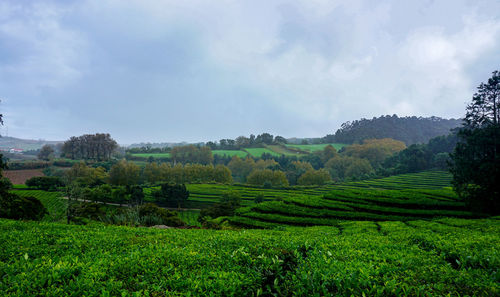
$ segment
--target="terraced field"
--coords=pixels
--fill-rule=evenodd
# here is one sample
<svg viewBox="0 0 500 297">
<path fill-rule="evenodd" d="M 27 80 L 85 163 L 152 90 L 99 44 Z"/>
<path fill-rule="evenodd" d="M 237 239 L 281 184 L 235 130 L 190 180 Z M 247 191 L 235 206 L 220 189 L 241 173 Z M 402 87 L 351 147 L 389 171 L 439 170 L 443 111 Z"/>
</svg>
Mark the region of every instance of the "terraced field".
<svg viewBox="0 0 500 297">
<path fill-rule="evenodd" d="M 228 219 L 231 224 L 247 227 L 271 227 L 284 224 L 302 226 L 326 225 L 336 226 L 342 220 L 402 221 L 424 219 L 430 219 L 436 217 L 452 217 L 473 218 L 482 217 L 483 215 L 466 211 L 464 203 L 458 200 L 454 192 L 447 190 L 393 190 L 339 189 L 328 193 L 323 196 L 304 196 L 287 198 L 282 201 L 267 202 L 248 207 L 238 209 L 236 216 Z"/>
<path fill-rule="evenodd" d="M 39 199 L 42 203 L 48 210 L 49 214 L 46 220 L 51 221 L 60 221 L 65 219 L 67 206 L 67 201 L 62 198 L 62 192 L 50 192 L 39 190 L 31 190 L 17 189 L 12 192 L 18 195 L 24 197 L 30 196 Z"/>
<path fill-rule="evenodd" d="M 263 194 L 266 201 L 304 196 L 319 197 L 331 191 L 341 189 L 391 189 L 395 190 L 416 189 L 443 189 L 443 187 L 450 187 L 451 175 L 443 171 L 429 171 L 420 173 L 399 175 L 385 178 L 331 185 L 327 185 L 319 187 L 315 186 L 308 186 L 302 187 L 298 186 L 281 189 L 266 189 L 254 186 L 238 184 L 233 185 L 211 184 L 192 184 L 186 185 L 190 193 L 190 197 L 186 205 L 189 208 L 203 208 L 218 202 L 221 196 L 228 191 L 236 191 L 242 195 L 242 206 L 250 206 L 254 204 L 254 200 L 257 195 Z M 151 193 L 151 188 L 145 190 L 147 196 Z M 449 189 L 446 193 L 453 193 Z"/>
</svg>

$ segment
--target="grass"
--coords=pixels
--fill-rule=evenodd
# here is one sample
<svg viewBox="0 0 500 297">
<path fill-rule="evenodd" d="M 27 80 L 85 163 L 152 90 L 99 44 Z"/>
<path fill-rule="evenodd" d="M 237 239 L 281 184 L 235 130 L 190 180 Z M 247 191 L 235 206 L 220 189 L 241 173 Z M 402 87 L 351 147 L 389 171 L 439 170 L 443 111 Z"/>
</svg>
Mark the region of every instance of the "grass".
<svg viewBox="0 0 500 297">
<path fill-rule="evenodd" d="M 500 289 L 500 277 L 497 270 L 500 265 L 500 221 L 489 219 L 474 220 L 454 219 L 439 219 L 430 221 L 386 222 L 359 221 L 341 222 L 334 226 L 302 228 L 276 226 L 281 230 L 253 230 L 235 231 L 134 228 L 110 226 L 99 224 L 83 226 L 54 223 L 24 222 L 0 219 L 0 295 L 5 296 L 169 296 L 404 296 L 498 296 Z"/>
<path fill-rule="evenodd" d="M 159 159 L 164 158 L 170 158 L 170 153 L 135 153 L 131 155 L 135 157 L 147 158 L 151 157 Z"/>
<path fill-rule="evenodd" d="M 243 158 L 247 156 L 248 154 L 247 152 L 240 150 L 213 150 L 212 152 L 214 155 L 227 156 L 231 157 L 236 156 Z"/>
<path fill-rule="evenodd" d="M 282 155 L 267 148 L 247 148 L 244 150 L 254 157 L 260 157 L 265 153 L 269 154 L 273 156 L 277 156 L 278 157 Z"/>
</svg>

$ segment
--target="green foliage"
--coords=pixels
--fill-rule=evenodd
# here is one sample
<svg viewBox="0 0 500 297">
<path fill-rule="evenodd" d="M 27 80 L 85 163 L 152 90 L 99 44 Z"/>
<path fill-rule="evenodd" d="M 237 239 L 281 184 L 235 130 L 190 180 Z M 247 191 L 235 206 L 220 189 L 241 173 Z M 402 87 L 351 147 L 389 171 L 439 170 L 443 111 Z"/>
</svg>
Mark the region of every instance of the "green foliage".
<svg viewBox="0 0 500 297">
<path fill-rule="evenodd" d="M 53 191 L 57 190 L 58 187 L 60 187 L 64 186 L 64 184 L 60 177 L 50 176 L 43 176 L 39 177 L 33 177 L 29 179 L 26 181 L 26 185 L 29 187 L 35 188 L 47 191 Z"/>
<path fill-rule="evenodd" d="M 254 185 L 263 185 L 267 183 L 274 187 L 288 186 L 288 181 L 286 177 L 285 173 L 279 170 L 262 169 L 258 169 L 253 171 L 248 175 L 247 180 L 248 183 Z"/>
<path fill-rule="evenodd" d="M 159 190 L 153 191 L 152 195 L 157 203 L 170 207 L 176 207 L 181 208 L 189 198 L 189 192 L 184 184 L 179 185 L 179 184 L 170 185 L 172 184 L 162 184 Z"/>
<path fill-rule="evenodd" d="M 61 192 L 49 192 L 41 190 L 29 190 L 19 189 L 11 192 L 22 197 L 34 197 L 41 201 L 41 202 L 48 211 L 48 216 L 44 216 L 44 220 L 48 221 L 57 222 L 63 221 L 66 217 L 67 205 L 67 200 L 63 199 Z"/>
<path fill-rule="evenodd" d="M 213 161 L 213 157 L 212 152 L 210 148 L 206 146 L 201 147 L 197 147 L 193 145 L 186 146 L 180 146 L 174 147 L 171 151 L 171 157 L 174 163 L 179 162 L 184 164 L 187 163 L 197 163 L 205 165 L 211 164 Z"/>
<path fill-rule="evenodd" d="M 459 130 L 459 142 L 451 156 L 452 162 L 451 171 L 453 175 L 453 182 L 454 188 L 460 196 L 466 200 L 470 208 L 494 214 L 500 214 L 500 205 L 499 201 L 500 193 L 500 81 L 500 71 L 494 71 L 492 76 L 487 83 L 481 83 L 473 97 L 472 103 L 467 106 L 467 112 L 464 122 L 464 127 Z"/>
<path fill-rule="evenodd" d="M 88 134 L 77 137 L 72 137 L 68 140 L 64 142 L 62 149 L 62 155 L 67 158 L 74 159 L 96 160 L 98 161 L 110 159 L 113 153 L 118 147 L 116 141 L 111 138 L 110 134 L 101 133 L 91 134 L 93 135 Z"/>
<path fill-rule="evenodd" d="M 142 221 L 144 226 L 163 225 L 171 226 L 175 227 L 184 226 L 185 224 L 178 216 L 176 212 L 159 207 L 151 203 L 146 204 L 142 205 L 138 208 L 138 214 Z"/>
<path fill-rule="evenodd" d="M 34 197 L 29 196 L 21 197 L 12 193 L 6 192 L 2 192 L 0 195 L 0 217 L 12 219 L 34 220 L 38 220 L 42 219 L 47 212 L 48 214 L 47 210 L 40 201 Z"/>
<path fill-rule="evenodd" d="M 331 179 L 330 175 L 328 171 L 324 169 L 317 170 L 311 169 L 310 169 L 300 176 L 297 183 L 300 185 L 323 185 L 331 180 Z"/>
<path fill-rule="evenodd" d="M 135 185 L 139 183 L 140 175 L 140 167 L 131 162 L 129 162 L 122 160 L 111 167 L 109 174 L 109 180 L 111 184 L 116 185 L 120 185 L 124 186 L 131 185 Z"/>
<path fill-rule="evenodd" d="M 54 151 L 53 146 L 45 144 L 40 150 L 40 151 L 37 156 L 39 158 L 37 159 L 48 161 L 53 159 L 54 157 Z"/>
<path fill-rule="evenodd" d="M 457 128 L 460 124 L 460 120 L 452 119 L 449 120 L 436 117 L 423 118 L 414 116 L 410 117 L 399 117 L 396 115 L 387 115 L 376 118 L 356 120 L 351 122 L 347 122 L 342 124 L 341 128 L 336 131 L 335 135 L 328 135 L 324 138 L 324 142 L 360 143 L 367 139 L 377 139 L 390 138 L 402 141 L 407 145 L 419 143 L 427 143 L 431 138 L 449 134 L 450 129 Z"/>
<path fill-rule="evenodd" d="M 334 227 L 288 228 L 281 230 L 247 230 L 243 232 L 208 230 L 163 230 L 95 225 L 82 226 L 0 220 L 0 296 L 66 296 L 69 292 L 77 296 L 291 296 L 497 296 L 500 291 L 498 270 L 499 264 L 500 226 L 498 220 L 439 219 L 432 221 L 386 222 L 340 222 Z"/>
</svg>

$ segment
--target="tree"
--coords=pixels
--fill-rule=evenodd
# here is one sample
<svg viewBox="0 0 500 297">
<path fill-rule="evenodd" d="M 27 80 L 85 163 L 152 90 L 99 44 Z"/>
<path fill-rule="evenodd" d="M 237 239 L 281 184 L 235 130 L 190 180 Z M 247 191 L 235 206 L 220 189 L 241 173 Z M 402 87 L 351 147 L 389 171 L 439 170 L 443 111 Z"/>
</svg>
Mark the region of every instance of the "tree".
<svg viewBox="0 0 500 297">
<path fill-rule="evenodd" d="M 451 166 L 450 170 L 453 175 L 453 186 L 458 195 L 463 198 L 471 209 L 496 214 L 500 212 L 498 200 L 500 196 L 500 83 L 500 71 L 494 71 L 492 76 L 487 83 L 481 83 L 472 99 L 472 103 L 468 105 L 463 127 L 458 131 L 459 141 L 454 151 L 451 155 Z"/>
<path fill-rule="evenodd" d="M 41 160 L 45 160 L 48 161 L 54 158 L 54 150 L 52 146 L 45 144 L 40 150 L 37 157 Z"/>
<path fill-rule="evenodd" d="M 179 184 L 171 185 L 167 183 L 162 184 L 160 189 L 153 192 L 153 197 L 155 198 L 156 202 L 162 205 L 165 205 L 169 207 L 176 207 L 181 208 L 189 197 L 189 192 L 184 184 Z"/>
<path fill-rule="evenodd" d="M 139 183 L 140 172 L 140 168 L 136 164 L 122 160 L 111 167 L 109 174 L 109 179 L 111 184 L 116 185 L 121 185 L 125 186 L 130 185 L 134 185 Z"/>
<path fill-rule="evenodd" d="M 331 180 L 331 178 L 329 172 L 325 169 L 313 170 L 315 169 L 311 169 L 306 172 L 300 176 L 297 183 L 300 185 L 322 185 Z"/>
</svg>

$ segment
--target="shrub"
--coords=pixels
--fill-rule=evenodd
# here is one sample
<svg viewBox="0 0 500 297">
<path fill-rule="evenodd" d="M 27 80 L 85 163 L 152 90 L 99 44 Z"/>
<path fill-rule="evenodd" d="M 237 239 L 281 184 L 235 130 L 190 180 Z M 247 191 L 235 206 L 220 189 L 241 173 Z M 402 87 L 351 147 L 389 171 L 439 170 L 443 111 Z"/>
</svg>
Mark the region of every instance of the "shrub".
<svg viewBox="0 0 500 297">
<path fill-rule="evenodd" d="M 161 208 L 156 205 L 152 203 L 148 203 L 139 207 L 138 211 L 139 217 L 142 223 L 147 226 L 158 225 L 164 225 L 171 226 L 175 227 L 184 226 L 185 224 L 178 216 L 177 212 L 172 211 L 162 208 Z"/>
<path fill-rule="evenodd" d="M 39 200 L 33 197 L 21 197 L 17 195 L 10 193 L 4 192 L 0 194 L 0 217 L 12 219 L 17 219 L 38 220 L 42 219 L 45 214 L 49 214 L 47 210 Z"/>
<path fill-rule="evenodd" d="M 26 182 L 26 186 L 36 188 L 47 191 L 50 190 L 57 190 L 57 186 L 58 187 L 64 186 L 64 184 L 60 178 L 55 176 L 44 176 L 40 177 L 33 177 L 27 180 Z"/>
</svg>

